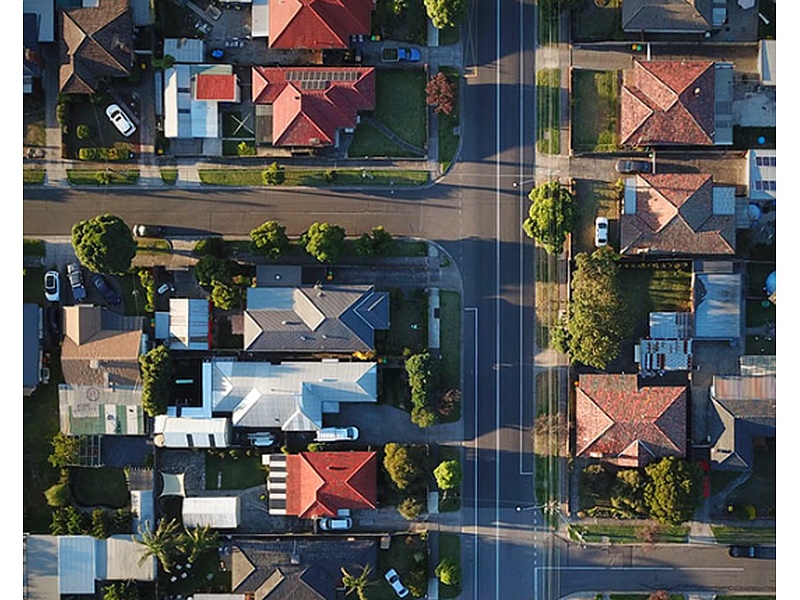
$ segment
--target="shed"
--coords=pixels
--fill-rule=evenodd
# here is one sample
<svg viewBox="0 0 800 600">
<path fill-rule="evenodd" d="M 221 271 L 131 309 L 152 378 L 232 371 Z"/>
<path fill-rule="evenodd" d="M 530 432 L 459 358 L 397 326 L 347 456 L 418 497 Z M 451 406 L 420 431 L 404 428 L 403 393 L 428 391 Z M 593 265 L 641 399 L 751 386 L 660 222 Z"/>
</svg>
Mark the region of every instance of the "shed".
<svg viewBox="0 0 800 600">
<path fill-rule="evenodd" d="M 59 595 L 74 594 L 95 594 L 96 564 L 96 540 L 90 536 L 59 536 L 58 541 L 59 573 Z"/>
<path fill-rule="evenodd" d="M 238 495 L 229 497 L 193 497 L 185 498 L 183 502 L 182 515 L 183 524 L 187 527 L 201 527 L 208 526 L 214 529 L 235 529 L 240 524 L 240 505 Z"/>
<path fill-rule="evenodd" d="M 98 546 L 104 550 L 105 560 L 98 563 L 97 579 L 102 580 L 129 581 L 154 581 L 156 573 L 156 564 L 154 555 L 142 558 L 145 547 L 137 542 L 129 535 L 115 535 L 103 540 L 98 540 Z"/>
<path fill-rule="evenodd" d="M 158 447 L 177 448 L 222 448 L 229 446 L 229 420 L 225 418 L 202 418 L 172 417 L 165 415 L 160 415 L 155 418 L 153 443 Z"/>
<path fill-rule="evenodd" d="M 741 314 L 742 282 L 740 273 L 696 273 L 693 275 L 692 290 L 695 318 L 695 338 L 710 340 L 733 340 L 740 338 L 742 325 Z"/>
<path fill-rule="evenodd" d="M 177 63 L 202 63 L 204 59 L 205 43 L 203 39 L 187 38 L 168 38 L 164 40 L 164 56 L 169 55 L 173 57 Z"/>
</svg>

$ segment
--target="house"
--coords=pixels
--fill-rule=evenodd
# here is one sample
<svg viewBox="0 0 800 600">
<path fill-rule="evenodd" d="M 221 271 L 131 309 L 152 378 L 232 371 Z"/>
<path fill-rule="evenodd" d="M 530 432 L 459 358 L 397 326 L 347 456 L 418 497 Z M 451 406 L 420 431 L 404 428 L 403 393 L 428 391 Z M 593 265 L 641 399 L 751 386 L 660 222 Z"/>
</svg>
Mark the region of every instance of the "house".
<svg viewBox="0 0 800 600">
<path fill-rule="evenodd" d="M 776 150 L 772 149 L 752 149 L 747 152 L 747 174 L 749 194 L 750 201 L 776 201 Z"/>
<path fill-rule="evenodd" d="M 128 0 L 99 0 L 90 6 L 61 10 L 59 19 L 60 39 L 59 89 L 61 93 L 92 94 L 102 90 L 103 84 L 111 78 L 125 78 L 130 76 L 134 65 L 134 50 L 133 19 Z"/>
<path fill-rule="evenodd" d="M 308 539 L 301 536 L 294 540 L 263 540 L 238 538 L 234 541 L 230 559 L 231 589 L 234 593 L 272 600 L 334 600 L 342 596 L 342 567 L 349 573 L 358 576 L 366 566 L 371 566 L 374 572 L 377 565 L 378 544 L 375 539 Z"/>
<path fill-rule="evenodd" d="M 713 467 L 725 470 L 738 470 L 753 469 L 753 451 L 755 446 L 764 446 L 767 440 L 776 437 L 776 375 L 762 375 L 714 376 L 710 392 L 711 405 L 710 418 L 710 460 Z"/>
<path fill-rule="evenodd" d="M 42 76 L 43 68 L 43 63 L 41 51 L 38 38 L 39 17 L 33 13 L 23 13 L 23 94 L 30 94 L 41 85 L 40 81 Z"/>
<path fill-rule="evenodd" d="M 374 67 L 252 67 L 252 99 L 256 112 L 256 133 L 259 143 L 282 147 L 315 147 L 338 146 L 340 131 L 351 130 L 358 124 L 358 112 L 375 110 L 375 85 L 376 75 Z"/>
<path fill-rule="evenodd" d="M 60 536 L 23 534 L 23 580 L 24 596 L 30 600 L 52 600 L 60 596 L 87 595 L 94 597 L 98 582 L 121 581 L 134 581 L 153 582 L 156 576 L 156 562 L 153 556 L 143 557 L 144 547 L 130 535 L 115 535 L 105 539 L 98 539 L 88 536 Z"/>
<path fill-rule="evenodd" d="M 153 444 L 158 447 L 175 448 L 224 448 L 230 446 L 230 421 L 226 418 L 205 418 L 201 419 L 163 415 L 155 416 Z"/>
<path fill-rule="evenodd" d="M 185 497 L 182 502 L 182 522 L 185 527 L 191 528 L 208 526 L 213 529 L 234 529 L 238 527 L 241 521 L 240 496 L 210 496 L 208 497 Z"/>
<path fill-rule="evenodd" d="M 42 334 L 42 310 L 39 305 L 31 303 L 23 304 L 23 396 L 31 396 L 38 385 L 45 380 L 49 380 L 49 369 L 43 367 L 43 355 L 41 346 Z"/>
<path fill-rule="evenodd" d="M 268 47 L 276 49 L 347 49 L 352 35 L 369 35 L 371 31 L 371 14 L 374 7 L 373 0 L 283 0 L 269 4 L 269 34 Z"/>
<path fill-rule="evenodd" d="M 740 273 L 733 273 L 731 263 L 717 263 L 713 272 L 694 271 L 692 277 L 692 292 L 694 319 L 694 340 L 735 340 L 741 336 L 742 322 L 741 314 L 742 294 L 742 279 Z"/>
<path fill-rule="evenodd" d="M 269 514 L 296 516 L 302 518 L 331 517 L 346 513 L 351 510 L 377 509 L 377 456 L 375 452 L 357 451 L 353 452 L 306 452 L 288 455 L 270 455 L 267 463 L 269 470 L 267 487 L 269 491 Z"/>
<path fill-rule="evenodd" d="M 155 312 L 155 339 L 163 341 L 172 350 L 208 350 L 210 346 L 210 334 L 209 303 L 207 299 L 171 298 L 169 302 L 169 312 Z"/>
<path fill-rule="evenodd" d="M 625 256 L 647 255 L 651 256 L 734 255 L 736 242 L 736 203 L 734 186 L 715 186 L 711 174 L 682 173 L 678 174 L 638 174 L 626 179 L 622 213 L 620 217 L 620 255 Z"/>
<path fill-rule="evenodd" d="M 725 2 L 714 1 L 712 6 L 712 0 L 622 0 L 622 30 L 627 33 L 688 34 L 698 34 L 702 35 L 714 29 L 718 29 L 724 22 L 726 17 Z"/>
<path fill-rule="evenodd" d="M 267 286 L 263 280 L 259 280 L 259 287 L 247 289 L 247 306 L 244 312 L 244 350 L 266 352 L 341 353 L 366 352 L 374 350 L 374 331 L 389 329 L 389 295 L 384 292 L 376 292 L 372 286 L 329 284 L 286 286 Z"/>
<path fill-rule="evenodd" d="M 242 362 L 225 358 L 214 358 L 204 362 L 202 368 L 202 387 L 203 401 L 201 407 L 180 407 L 180 415 L 190 419 L 208 419 L 213 416 L 229 416 L 233 426 L 252 429 L 279 428 L 285 431 L 318 431 L 323 428 L 323 418 L 325 413 L 337 413 L 341 403 L 377 401 L 377 364 L 372 362 L 286 362 L 279 364 L 263 362 Z M 169 407 L 167 415 L 173 417 L 178 415 L 177 407 Z"/>
<path fill-rule="evenodd" d="M 649 338 L 641 339 L 638 345 L 634 347 L 634 361 L 638 363 L 643 376 L 653 376 L 657 372 L 662 373 L 666 371 L 691 369 L 692 345 L 692 327 L 691 312 L 651 312 L 649 318 Z"/>
<path fill-rule="evenodd" d="M 576 395 L 576 458 L 596 458 L 624 467 L 643 467 L 655 460 L 669 456 L 684 457 L 687 445 L 687 392 L 685 386 L 640 386 L 636 374 L 605 374 L 601 375 L 580 375 Z"/>
<path fill-rule="evenodd" d="M 703 146 L 732 144 L 733 69 L 731 64 L 706 61 L 646 61 L 634 60 L 632 69 L 624 72 L 620 100 L 620 143 L 624 146 Z"/>
</svg>

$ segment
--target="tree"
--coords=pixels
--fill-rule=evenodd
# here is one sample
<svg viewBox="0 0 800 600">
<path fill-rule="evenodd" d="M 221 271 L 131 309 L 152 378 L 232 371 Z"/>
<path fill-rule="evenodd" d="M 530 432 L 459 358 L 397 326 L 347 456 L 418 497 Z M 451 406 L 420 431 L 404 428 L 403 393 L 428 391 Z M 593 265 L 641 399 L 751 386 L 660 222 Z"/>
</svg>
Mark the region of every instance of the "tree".
<svg viewBox="0 0 800 600">
<path fill-rule="evenodd" d="M 630 333 L 630 322 L 628 304 L 620 286 L 618 256 L 610 249 L 606 247 L 597 250 L 590 256 L 584 253 L 578 254 L 575 258 L 576 267 L 572 280 L 572 297 L 567 325 L 571 358 L 572 362 L 579 362 L 600 369 L 605 369 L 608 363 L 618 355 L 621 341 Z"/>
<path fill-rule="evenodd" d="M 554 180 L 533 188 L 528 196 L 532 203 L 529 209 L 529 215 L 523 223 L 523 229 L 528 236 L 542 244 L 548 253 L 560 253 L 568 233 L 572 231 L 577 224 L 578 218 L 578 212 L 573 196 L 566 186 L 562 186 L 558 181 Z"/>
<path fill-rule="evenodd" d="M 326 223 L 314 222 L 303 236 L 303 241 L 305 248 L 308 253 L 319 261 L 325 263 L 331 263 L 336 261 L 340 255 L 344 247 L 344 241 L 346 234 L 345 229 L 339 226 Z"/>
<path fill-rule="evenodd" d="M 412 521 L 419 517 L 419 515 L 423 512 L 424 508 L 423 502 L 419 499 L 410 495 L 404 499 L 397 508 L 400 515 L 408 521 Z"/>
<path fill-rule="evenodd" d="M 51 445 L 53 448 L 53 453 L 48 457 L 48 461 L 54 468 L 61 468 L 72 465 L 77 465 L 79 462 L 79 457 L 81 438 L 66 435 L 58 431 L 51 441 Z"/>
<path fill-rule="evenodd" d="M 427 104 L 434 107 L 434 113 L 442 113 L 449 115 L 453 113 L 456 105 L 456 98 L 457 88 L 444 73 L 440 71 L 430 80 L 426 86 L 426 98 Z"/>
<path fill-rule="evenodd" d="M 364 590 L 366 587 L 372 583 L 369 578 L 372 568 L 371 564 L 365 564 L 361 569 L 361 573 L 357 575 L 350 574 L 345 567 L 341 567 L 342 579 L 342 584 L 346 590 L 345 596 L 348 596 L 355 591 L 360 600 L 364 600 L 366 596 Z"/>
<path fill-rule="evenodd" d="M 412 422 L 421 428 L 431 427 L 437 423 L 437 414 L 429 406 L 415 406 L 412 407 L 410 417 Z"/>
<path fill-rule="evenodd" d="M 276 162 L 272 162 L 262 173 L 262 179 L 265 185 L 281 185 L 285 180 L 285 169 Z"/>
<path fill-rule="evenodd" d="M 214 280 L 225 282 L 231 282 L 233 271 L 231 260 L 210 255 L 202 257 L 194 266 L 194 273 L 199 285 L 206 287 L 211 286 Z"/>
<path fill-rule="evenodd" d="M 645 471 L 648 478 L 644 491 L 644 499 L 650 510 L 650 517 L 664 523 L 678 524 L 689 520 L 702 499 L 702 476 L 700 468 L 695 464 L 676 457 L 668 457 L 646 466 Z"/>
<path fill-rule="evenodd" d="M 228 258 L 229 254 L 229 250 L 223 238 L 219 236 L 211 236 L 198 241 L 193 248 L 193 253 L 198 256 L 212 256 L 218 258 Z"/>
<path fill-rule="evenodd" d="M 113 523 L 111 514 L 102 508 L 97 508 L 92 511 L 91 516 L 91 536 L 100 539 L 104 539 L 110 536 Z"/>
<path fill-rule="evenodd" d="M 67 483 L 58 483 L 48 488 L 44 493 L 48 505 L 57 508 L 69 506 L 73 503 L 73 499 L 69 484 Z"/>
<path fill-rule="evenodd" d="M 250 232 L 254 251 L 274 260 L 278 259 L 289 247 L 289 240 L 286 234 L 286 227 L 280 224 L 276 221 L 268 221 Z"/>
<path fill-rule="evenodd" d="M 363 256 L 385 256 L 391 248 L 393 240 L 392 236 L 381 226 L 377 226 L 372 229 L 372 235 L 365 232 L 361 236 L 356 243 L 356 249 L 357 253 Z"/>
<path fill-rule="evenodd" d="M 384 457 L 383 464 L 385 469 L 397 488 L 403 490 L 413 488 L 424 476 L 424 471 L 420 465 L 421 461 L 417 451 L 408 446 L 402 445 L 395 443 L 387 443 L 384 448 Z"/>
<path fill-rule="evenodd" d="M 455 586 L 460 585 L 461 573 L 461 567 L 459 561 L 452 557 L 447 557 L 442 559 L 435 569 L 435 574 L 444 585 Z"/>
<path fill-rule="evenodd" d="M 79 124 L 76 128 L 76 135 L 79 140 L 82 140 L 86 138 L 90 135 L 90 130 L 88 125 L 84 124 Z"/>
<path fill-rule="evenodd" d="M 447 460 L 442 462 L 434 469 L 433 473 L 439 488 L 445 490 L 458 488 L 462 480 L 462 472 L 461 465 L 459 460 Z"/>
<path fill-rule="evenodd" d="M 139 567 L 150 557 L 154 556 L 161 564 L 164 570 L 169 573 L 177 557 L 180 553 L 180 526 L 177 520 L 173 519 L 169 521 L 162 519 L 154 532 L 150 530 L 150 523 L 146 521 L 144 527 L 140 528 L 140 538 L 135 538 L 138 543 L 142 545 L 144 549 L 139 559 Z"/>
<path fill-rule="evenodd" d="M 436 409 L 439 415 L 445 419 L 456 418 L 460 413 L 460 409 L 461 393 L 459 389 L 451 388 L 446 391 L 441 397 L 437 405 Z"/>
<path fill-rule="evenodd" d="M 214 306 L 223 310 L 230 310 L 240 305 L 242 298 L 241 288 L 237 285 L 213 279 L 212 283 L 211 300 Z"/>
<path fill-rule="evenodd" d="M 139 600 L 140 597 L 138 588 L 135 582 L 131 581 L 126 581 L 122 582 L 114 582 L 109 585 L 103 587 L 103 600 Z"/>
<path fill-rule="evenodd" d="M 139 357 L 139 361 L 142 375 L 142 403 L 144 411 L 151 417 L 166 413 L 169 396 L 172 367 L 171 358 L 168 350 L 164 345 L 159 345 Z"/>
<path fill-rule="evenodd" d="M 188 556 L 188 561 L 193 563 L 200 557 L 217 548 L 219 541 L 218 533 L 211 530 L 210 526 L 207 525 L 203 527 L 189 528 L 185 529 L 184 535 L 179 536 L 179 547 L 182 552 Z"/>
<path fill-rule="evenodd" d="M 440 29 L 457 26 L 466 15 L 467 9 L 467 5 L 466 0 L 425 0 L 426 11 L 434 26 Z"/>
<path fill-rule="evenodd" d="M 121 275 L 126 273 L 130 270 L 131 262 L 136 254 L 137 246 L 131 230 L 121 218 L 107 214 L 73 224 L 71 233 L 72 245 L 79 260 L 83 265 L 95 272 L 116 275 Z"/>
<path fill-rule="evenodd" d="M 644 492 L 645 482 L 641 472 L 636 469 L 622 469 L 617 474 L 615 482 L 612 488 L 610 501 L 613 507 L 630 511 L 635 515 L 647 515 L 647 506 L 644 501 Z"/>
</svg>

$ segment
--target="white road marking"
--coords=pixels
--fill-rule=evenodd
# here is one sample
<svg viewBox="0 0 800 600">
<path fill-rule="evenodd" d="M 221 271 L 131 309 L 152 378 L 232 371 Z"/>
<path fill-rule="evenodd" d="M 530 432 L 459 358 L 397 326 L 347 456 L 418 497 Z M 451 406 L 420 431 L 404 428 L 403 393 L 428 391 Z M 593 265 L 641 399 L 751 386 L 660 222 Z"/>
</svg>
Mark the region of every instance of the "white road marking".
<svg viewBox="0 0 800 600">
<path fill-rule="evenodd" d="M 474 515 L 475 530 L 473 537 L 473 567 L 474 571 L 473 576 L 474 590 L 477 590 L 478 576 L 478 484 L 478 403 L 478 307 L 464 307 L 465 312 L 473 312 L 474 336 L 474 412 L 475 417 L 473 441 L 474 453 L 474 480 L 475 484 L 474 497 Z"/>
<path fill-rule="evenodd" d="M 501 248 L 500 239 L 500 171 L 501 167 L 500 154 L 501 149 L 500 105 L 501 51 L 500 0 L 496 0 L 496 91 L 495 95 L 496 105 L 496 178 L 495 185 L 496 221 L 495 249 L 496 253 L 496 278 L 495 317 L 496 333 L 495 337 L 496 349 L 496 364 L 501 365 L 500 300 L 500 252 Z M 500 584 L 499 580 L 500 564 L 500 507 L 499 503 L 500 485 L 500 370 L 495 371 L 495 520 L 495 593 L 498 600 L 500 596 Z"/>
</svg>

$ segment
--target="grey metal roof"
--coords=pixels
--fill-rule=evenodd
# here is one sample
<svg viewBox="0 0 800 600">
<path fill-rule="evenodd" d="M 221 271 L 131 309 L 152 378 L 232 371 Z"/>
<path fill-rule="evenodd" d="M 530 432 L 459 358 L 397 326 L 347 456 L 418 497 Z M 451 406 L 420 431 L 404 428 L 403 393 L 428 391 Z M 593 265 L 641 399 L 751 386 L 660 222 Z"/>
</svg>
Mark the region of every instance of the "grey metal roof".
<svg viewBox="0 0 800 600">
<path fill-rule="evenodd" d="M 23 534 L 23 574 L 24 598 L 31 600 L 52 600 L 59 597 L 58 550 L 58 537 L 49 535 L 29 535 Z"/>
<path fill-rule="evenodd" d="M 692 334 L 692 316 L 690 312 L 651 312 L 649 315 L 649 327 L 650 337 L 654 339 L 683 339 L 690 338 Z"/>
<path fill-rule="evenodd" d="M 714 141 L 715 145 L 731 145 L 733 141 L 733 102 L 734 94 L 733 87 L 734 75 L 733 64 L 727 63 L 715 62 L 714 67 L 715 113 L 715 120 Z"/>
<path fill-rule="evenodd" d="M 60 536 L 58 540 L 59 586 L 59 594 L 94 594 L 95 590 L 96 562 L 96 540 L 90 536 Z"/>
<path fill-rule="evenodd" d="M 36 304 L 23 304 L 23 388 L 32 392 L 39 382 L 39 369 L 40 371 L 39 358 L 40 342 L 39 338 L 40 320 L 40 307 Z"/>
<path fill-rule="evenodd" d="M 744 376 L 774 375 L 776 372 L 776 355 L 744 355 L 739 357 L 740 370 L 740 374 Z"/>
<path fill-rule="evenodd" d="M 622 0 L 622 26 L 624 31 L 631 32 L 638 32 L 643 31 L 665 33 L 702 33 L 710 29 L 710 0 Z"/>
<path fill-rule="evenodd" d="M 695 310 L 695 338 L 704 339 L 732 340 L 741 337 L 741 304 L 742 286 L 740 274 L 711 273 L 696 273 L 693 278 L 693 298 Z"/>
<path fill-rule="evenodd" d="M 204 59 L 204 40 L 192 38 L 166 38 L 164 41 L 164 56 L 169 55 L 174 57 L 176 63 L 202 63 Z"/>
</svg>

